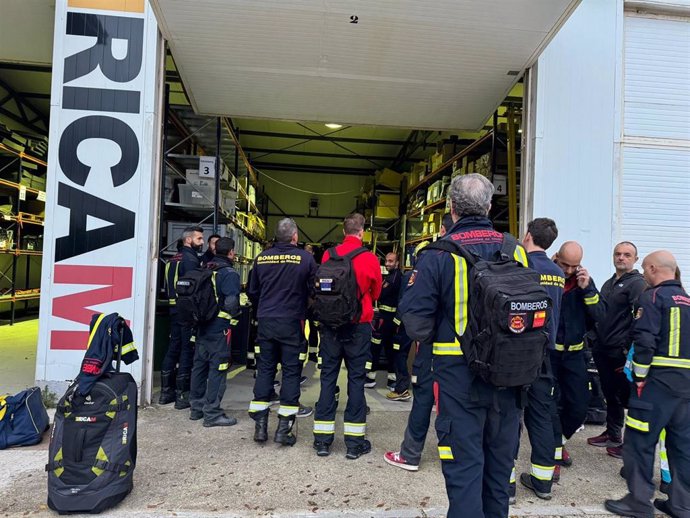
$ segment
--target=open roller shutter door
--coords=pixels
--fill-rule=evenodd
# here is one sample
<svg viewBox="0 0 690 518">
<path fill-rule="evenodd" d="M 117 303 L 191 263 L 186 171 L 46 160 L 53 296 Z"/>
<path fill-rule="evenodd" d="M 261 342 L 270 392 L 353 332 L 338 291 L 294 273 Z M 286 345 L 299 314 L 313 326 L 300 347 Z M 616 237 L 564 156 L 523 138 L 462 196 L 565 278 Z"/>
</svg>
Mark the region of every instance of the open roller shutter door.
<svg viewBox="0 0 690 518">
<path fill-rule="evenodd" d="M 690 163 L 690 20 L 656 18 L 627 14 L 625 22 L 625 61 L 624 136 L 627 142 L 623 147 L 622 168 L 620 238 L 635 242 L 638 246 L 641 258 L 652 250 L 664 248 L 672 251 L 677 257 L 686 281 L 690 278 Z M 646 139 L 635 144 L 629 143 L 631 138 Z"/>
</svg>

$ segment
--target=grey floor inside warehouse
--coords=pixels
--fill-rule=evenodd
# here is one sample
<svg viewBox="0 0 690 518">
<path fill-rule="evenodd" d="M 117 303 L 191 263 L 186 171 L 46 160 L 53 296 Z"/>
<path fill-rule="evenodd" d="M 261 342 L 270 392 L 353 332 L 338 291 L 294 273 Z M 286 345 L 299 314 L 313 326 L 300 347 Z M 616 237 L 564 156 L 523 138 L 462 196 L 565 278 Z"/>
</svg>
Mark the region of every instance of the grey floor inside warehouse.
<svg viewBox="0 0 690 518">
<path fill-rule="evenodd" d="M 371 413 L 368 419 L 368 433 L 374 451 L 354 461 L 346 460 L 342 436 L 342 413 L 346 400 L 345 370 L 341 372 L 340 384 L 342 392 L 338 415 L 338 433 L 331 457 L 318 458 L 311 447 L 313 416 L 299 420 L 298 443 L 292 448 L 280 447 L 271 442 L 261 446 L 252 441 L 253 425 L 246 412 L 253 385 L 252 372 L 236 366 L 229 374 L 228 388 L 223 403 L 224 408 L 240 421 L 235 427 L 206 429 L 188 419 L 188 412 L 155 405 L 141 409 L 139 416 L 139 453 L 133 493 L 106 516 L 239 516 L 438 517 L 446 515 L 447 499 L 437 454 L 433 429 L 429 434 L 420 472 L 412 473 L 387 465 L 382 458 L 384 452 L 399 447 L 411 402 L 392 402 L 385 399 L 384 374 L 379 373 L 379 388 L 366 391 Z M 575 465 L 562 471 L 561 482 L 554 485 L 553 500 L 545 502 L 518 486 L 518 505 L 511 507 L 511 516 L 549 517 L 608 516 L 602 505 L 604 498 L 619 497 L 625 493 L 625 484 L 618 474 L 621 463 L 607 456 L 603 449 L 586 446 L 585 438 L 600 432 L 600 427 L 588 427 L 574 437 L 568 446 Z M 0 516 L 52 516 L 46 505 L 46 479 L 43 467 L 47 459 L 47 434 L 42 443 L 33 447 L 0 451 Z M 309 362 L 305 372 L 309 377 L 302 390 L 302 404 L 313 405 L 319 394 L 319 371 Z M 529 446 L 524 436 L 518 471 L 528 471 Z M 9 369 L 0 355 L 0 392 L 7 392 L 5 374 Z M 270 427 L 272 432 L 277 424 L 273 413 Z M 24 351 L 20 358 L 30 358 L 29 351 Z M 2 356 L 7 341 L 3 338 Z"/>
</svg>

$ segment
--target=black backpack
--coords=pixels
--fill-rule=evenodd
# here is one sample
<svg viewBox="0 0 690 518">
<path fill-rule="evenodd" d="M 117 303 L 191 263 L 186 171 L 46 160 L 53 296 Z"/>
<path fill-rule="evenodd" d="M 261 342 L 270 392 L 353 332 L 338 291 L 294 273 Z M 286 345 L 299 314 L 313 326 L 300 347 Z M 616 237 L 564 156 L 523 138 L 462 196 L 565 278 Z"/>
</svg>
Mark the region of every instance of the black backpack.
<svg viewBox="0 0 690 518">
<path fill-rule="evenodd" d="M 220 308 L 214 282 L 214 277 L 219 269 L 228 266 L 216 267 L 211 266 L 193 270 L 180 277 L 176 284 L 177 300 L 176 304 L 178 321 L 183 325 L 189 327 L 196 327 L 212 320 L 218 315 Z"/>
<path fill-rule="evenodd" d="M 365 247 L 360 247 L 342 256 L 338 254 L 334 247 L 328 250 L 329 260 L 320 265 L 315 275 L 315 298 L 313 306 L 314 319 L 322 324 L 334 329 L 359 320 L 362 312 L 361 301 L 361 295 L 352 264 L 352 260 L 358 255 L 367 251 Z"/>
<path fill-rule="evenodd" d="M 450 239 L 441 240 L 431 244 L 425 248 L 448 251 L 464 258 L 468 265 L 469 293 L 469 336 L 457 337 L 461 344 L 463 353 L 472 372 L 496 387 L 523 387 L 532 383 L 537 377 L 542 366 L 548 342 L 547 326 L 552 316 L 552 302 L 546 291 L 540 284 L 540 276 L 535 270 L 521 266 L 514 258 L 517 242 L 511 234 L 504 234 L 503 244 L 495 261 L 488 261 L 472 253 L 466 248 Z"/>
</svg>

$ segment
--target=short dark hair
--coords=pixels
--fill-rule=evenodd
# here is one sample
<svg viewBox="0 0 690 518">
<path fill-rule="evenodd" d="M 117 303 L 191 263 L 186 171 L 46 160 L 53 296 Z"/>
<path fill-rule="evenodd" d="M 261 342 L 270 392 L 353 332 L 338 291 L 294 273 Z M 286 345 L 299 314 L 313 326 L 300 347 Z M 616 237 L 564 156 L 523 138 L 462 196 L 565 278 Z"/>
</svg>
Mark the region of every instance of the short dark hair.
<svg viewBox="0 0 690 518">
<path fill-rule="evenodd" d="M 614 249 L 621 245 L 628 245 L 632 247 L 635 251 L 635 254 L 638 255 L 638 251 L 637 247 L 633 242 L 629 241 L 622 241 L 615 245 Z"/>
<path fill-rule="evenodd" d="M 558 230 L 555 221 L 549 218 L 536 218 L 528 223 L 527 230 L 532 237 L 534 244 L 545 250 L 549 248 L 558 237 Z"/>
<path fill-rule="evenodd" d="M 234 239 L 227 237 L 221 237 L 216 243 L 216 250 L 215 254 L 219 256 L 227 257 L 230 251 L 234 249 L 235 245 Z"/>
<path fill-rule="evenodd" d="M 445 228 L 446 232 L 450 231 L 450 230 L 453 226 L 453 221 L 452 217 L 450 213 L 445 213 L 442 218 L 442 220 L 441 225 Z"/>
<path fill-rule="evenodd" d="M 182 238 L 181 238 L 177 240 L 176 244 L 176 248 L 179 253 L 184 247 L 184 242 Z"/>
<path fill-rule="evenodd" d="M 353 235 L 364 229 L 365 220 L 364 216 L 358 213 L 350 213 L 344 220 L 344 231 L 346 235 Z"/>
<path fill-rule="evenodd" d="M 209 236 L 207 242 L 210 243 L 212 239 L 216 238 L 220 239 L 222 237 L 218 234 L 214 233 Z"/>
</svg>

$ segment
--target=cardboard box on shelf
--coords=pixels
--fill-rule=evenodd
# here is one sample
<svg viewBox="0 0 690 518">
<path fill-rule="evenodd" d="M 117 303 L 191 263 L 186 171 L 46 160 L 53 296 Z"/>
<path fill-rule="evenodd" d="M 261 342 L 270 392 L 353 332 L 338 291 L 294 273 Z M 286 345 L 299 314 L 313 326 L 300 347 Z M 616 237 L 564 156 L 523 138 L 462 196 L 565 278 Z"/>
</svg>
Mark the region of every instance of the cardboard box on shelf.
<svg viewBox="0 0 690 518">
<path fill-rule="evenodd" d="M 400 196 L 396 194 L 379 194 L 377 197 L 377 203 L 375 211 L 375 217 L 379 218 L 392 219 L 397 218 L 400 204 Z"/>
<path fill-rule="evenodd" d="M 391 189 L 395 190 L 399 190 L 402 181 L 403 175 L 397 172 L 387 168 L 385 168 L 381 171 L 377 171 L 376 176 L 376 185 L 383 185 Z"/>
<path fill-rule="evenodd" d="M 432 172 L 437 170 L 444 162 L 444 158 L 442 153 L 437 152 L 431 156 L 431 170 Z"/>
</svg>

